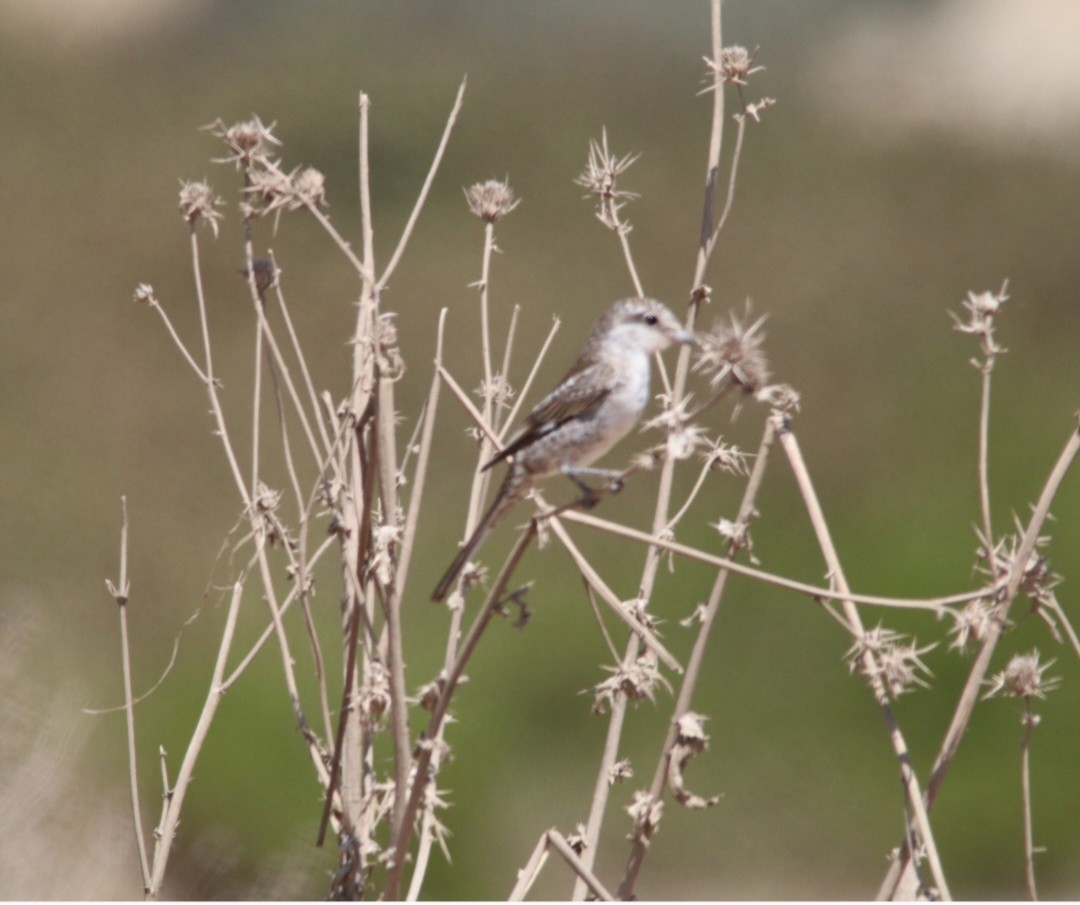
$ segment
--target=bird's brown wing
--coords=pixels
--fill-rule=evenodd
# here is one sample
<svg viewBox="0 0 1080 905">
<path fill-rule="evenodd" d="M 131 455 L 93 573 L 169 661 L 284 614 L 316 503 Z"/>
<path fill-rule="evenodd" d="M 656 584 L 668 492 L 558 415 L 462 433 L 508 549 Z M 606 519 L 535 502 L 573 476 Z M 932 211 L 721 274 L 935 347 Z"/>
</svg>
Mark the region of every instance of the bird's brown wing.
<svg viewBox="0 0 1080 905">
<path fill-rule="evenodd" d="M 520 450 L 568 421 L 586 416 L 595 410 L 611 391 L 614 374 L 610 366 L 597 362 L 580 369 L 575 368 L 563 378 L 554 390 L 539 402 L 529 414 L 505 448 L 483 466 L 485 470 Z"/>
</svg>

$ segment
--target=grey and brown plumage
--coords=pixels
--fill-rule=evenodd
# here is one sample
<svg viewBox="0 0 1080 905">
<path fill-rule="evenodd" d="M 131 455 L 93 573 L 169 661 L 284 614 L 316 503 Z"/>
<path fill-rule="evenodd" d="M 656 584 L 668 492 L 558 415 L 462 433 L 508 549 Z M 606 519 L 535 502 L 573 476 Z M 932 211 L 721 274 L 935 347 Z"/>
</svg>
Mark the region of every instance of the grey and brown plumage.
<svg viewBox="0 0 1080 905">
<path fill-rule="evenodd" d="M 594 325 L 575 363 L 553 390 L 534 407 L 503 449 L 482 467 L 486 470 L 503 460 L 510 460 L 509 470 L 493 502 L 436 587 L 431 599 L 440 601 L 446 598 L 461 572 L 494 527 L 532 487 L 535 481 L 559 472 L 575 479 L 630 431 L 639 420 L 648 402 L 652 355 L 674 343 L 689 343 L 693 339 L 666 305 L 650 298 L 629 298 L 613 303 Z"/>
</svg>

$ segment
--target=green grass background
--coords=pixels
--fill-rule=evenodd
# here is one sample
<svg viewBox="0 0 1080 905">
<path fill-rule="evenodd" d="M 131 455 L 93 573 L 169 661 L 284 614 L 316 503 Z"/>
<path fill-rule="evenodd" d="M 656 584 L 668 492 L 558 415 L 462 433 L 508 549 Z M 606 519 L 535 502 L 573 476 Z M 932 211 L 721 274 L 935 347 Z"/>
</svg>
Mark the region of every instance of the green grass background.
<svg viewBox="0 0 1080 905">
<path fill-rule="evenodd" d="M 6 651 L 8 702 L 56 701 L 84 745 L 56 781 L 72 788 L 55 820 L 71 834 L 61 858 L 76 862 L 104 807 L 123 815 L 127 787 L 122 718 L 79 713 L 121 699 L 115 613 L 102 581 L 116 574 L 119 495 L 127 494 L 131 515 L 131 622 L 137 690 L 160 675 L 180 627 L 228 568 L 211 564 L 240 511 L 201 390 L 152 315 L 130 302 L 135 284 L 150 281 L 183 335 L 198 344 L 186 230 L 175 209 L 178 179 L 207 177 L 231 203 L 221 240 L 202 245 L 217 357 L 236 442 L 245 443 L 252 329 L 235 211 L 236 173 L 207 161 L 221 150 L 199 127 L 217 118 L 277 120 L 285 162 L 323 169 L 334 223 L 357 240 L 357 92 L 369 93 L 377 254 L 385 261 L 410 210 L 461 77 L 469 75 L 465 106 L 411 248 L 384 300 L 397 319 L 409 371 L 398 389 L 401 411 L 413 418 L 427 390 L 438 310 L 448 307 L 448 366 L 466 388 L 479 383 L 476 300 L 483 229 L 467 212 L 460 187 L 506 174 L 523 203 L 499 228 L 491 291 L 496 336 L 520 304 L 520 363 L 559 316 L 564 324 L 538 386 L 556 379 L 602 306 L 631 289 L 618 248 L 572 182 L 602 125 L 617 152 L 642 151 L 625 184 L 643 197 L 627 208 L 639 270 L 648 292 L 681 306 L 693 274 L 710 102 L 698 96 L 708 44 L 705 3 L 469 4 L 204 2 L 152 25 L 88 38 L 0 7 L 2 231 L 0 481 L 0 624 L 30 626 Z M 1080 178 L 1076 99 L 1060 113 L 1073 127 L 1070 148 L 1023 135 L 855 122 L 842 111 L 847 83 L 826 91 L 818 81 L 821 49 L 850 23 L 920 14 L 896 2 L 727 3 L 724 41 L 762 47 L 750 95 L 779 99 L 748 135 L 732 218 L 708 274 L 718 315 L 752 300 L 769 318 L 767 348 L 777 375 L 804 394 L 795 426 L 854 589 L 914 597 L 968 588 L 978 506 L 975 464 L 978 387 L 974 343 L 949 328 L 965 292 L 1012 285 L 999 336 L 1008 349 L 995 374 L 990 465 L 997 530 L 1027 511 L 1076 421 Z M 807 600 L 733 580 L 694 705 L 710 717 L 711 749 L 690 768 L 693 789 L 725 797 L 706 814 L 668 808 L 637 890 L 646 897 L 870 897 L 902 832 L 901 791 L 882 721 L 867 691 L 842 662 L 849 641 Z M 446 770 L 453 865 L 434 855 L 427 894 L 439 898 L 505 896 L 542 830 L 584 820 L 606 725 L 580 692 L 604 677 L 605 647 L 565 556 L 553 547 L 523 564 L 544 586 L 525 632 L 497 624 L 471 666 L 449 735 L 456 757 Z M 268 649 L 222 704 L 187 801 L 167 891 L 175 897 L 322 896 L 334 855 L 311 848 L 320 812 L 318 790 L 288 707 L 276 652 Z M 1019 706 L 998 700 L 979 707 L 933 816 L 945 867 L 957 896 L 1012 899 L 1024 893 L 1018 759 Z M 1066 681 L 1044 704 L 1033 744 L 1033 792 L 1040 886 L 1047 897 L 1080 895 L 1080 731 L 1076 661 L 1029 617 L 1005 638 L 994 666 L 1037 643 Z M 411 689 L 436 673 L 448 616 L 425 599 L 460 535 L 473 454 L 463 417 L 448 395 L 405 617 Z M 257 239 L 275 249 L 319 385 L 342 397 L 356 282 L 327 240 L 302 216 Z M 204 695 L 223 612 L 216 593 L 184 634 L 173 674 L 137 712 L 145 811 L 152 824 L 158 809 L 157 746 L 166 747 L 174 774 Z M 824 568 L 786 467 L 778 454 L 760 502 L 754 550 L 768 569 L 817 583 Z M 921 776 L 926 775 L 970 662 L 941 646 L 926 656 L 934 686 L 896 704 Z M 599 874 L 614 883 L 626 854 L 624 804 L 651 776 L 671 701 L 631 708 L 624 741 L 638 776 L 614 792 L 599 859 Z M 675 655 L 685 659 L 692 639 L 676 623 L 709 593 L 710 571 L 683 563 L 660 579 L 653 606 Z M 1067 577 L 1059 598 L 1072 616 L 1080 564 L 1080 482 L 1071 474 L 1055 507 L 1053 566 Z M 64 897 L 140 894 L 133 844 L 129 872 L 102 888 L 34 884 L 42 864 L 29 852 L 0 890 L 50 889 Z M 742 485 L 726 477 L 711 485 L 678 539 L 715 548 L 710 521 L 734 515 Z M 633 596 L 643 551 L 577 533 L 622 596 Z M 648 475 L 604 506 L 604 516 L 647 526 L 656 478 Z M 714 429 L 752 448 L 763 414 L 750 405 L 733 424 L 726 409 L 709 415 Z M 316 602 L 326 633 L 337 623 L 337 583 L 325 569 Z M 253 585 L 236 648 L 260 631 L 265 617 Z M 931 640 L 945 631 L 930 619 L 890 615 L 889 624 Z M 567 896 L 569 877 L 552 862 L 536 893 Z M 296 624 L 298 671 L 311 690 L 311 668 Z M 636 436 L 610 457 L 615 464 L 646 441 Z M 513 532 L 503 529 L 488 558 L 508 549 Z M 878 117 L 888 119 L 889 98 L 871 96 Z"/>
</svg>

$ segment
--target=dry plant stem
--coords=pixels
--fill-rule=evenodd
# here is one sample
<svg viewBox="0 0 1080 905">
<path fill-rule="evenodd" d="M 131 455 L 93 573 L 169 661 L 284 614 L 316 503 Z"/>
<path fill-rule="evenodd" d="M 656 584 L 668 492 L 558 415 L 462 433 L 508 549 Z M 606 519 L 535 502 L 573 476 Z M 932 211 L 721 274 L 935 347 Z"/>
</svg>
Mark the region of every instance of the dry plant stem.
<svg viewBox="0 0 1080 905">
<path fill-rule="evenodd" d="M 398 243 L 376 287 L 378 293 L 385 289 L 407 245 L 434 180 L 462 105 L 467 79 L 463 79 L 458 91 L 452 110 L 448 117 L 442 136 L 423 186 Z"/>
<path fill-rule="evenodd" d="M 592 566 L 574 543 L 557 517 L 550 517 L 548 522 L 553 532 L 567 550 L 586 583 L 600 595 L 613 611 L 641 641 L 648 648 L 669 668 L 680 674 L 684 671 L 677 659 L 662 645 L 653 633 L 628 613 L 625 607 Z"/>
<path fill-rule="evenodd" d="M 197 374 L 201 382 L 206 383 L 209 379 L 196 362 L 184 343 L 180 338 L 163 308 L 156 299 L 151 299 L 150 304 L 160 315 L 171 338 L 185 359 Z"/>
<path fill-rule="evenodd" d="M 1014 560 L 1014 565 L 995 597 L 998 601 L 998 618 L 994 619 L 972 667 L 931 772 L 926 791 L 926 810 L 931 810 L 948 772 L 973 713 L 994 652 L 1004 629 L 1009 610 L 1018 592 L 1026 564 L 1033 552 L 1056 495 L 1073 462 L 1080 453 L 1080 430 L 1073 429 L 1039 497 Z M 911 876 L 910 854 L 906 841 L 901 847 L 899 858 L 893 861 L 878 892 L 877 899 L 891 899 L 908 884 Z"/>
<path fill-rule="evenodd" d="M 113 590 L 115 599 L 118 605 L 121 643 L 121 658 L 123 678 L 130 787 L 134 825 L 143 881 L 144 891 L 149 888 L 150 870 L 142 821 L 138 790 L 136 746 L 129 638 L 127 620 L 127 605 L 130 589 L 127 574 L 128 546 L 128 521 L 126 496 L 121 496 L 121 523 L 120 558 L 118 584 Z"/>
<path fill-rule="evenodd" d="M 252 399 L 251 483 L 249 491 L 252 499 L 258 498 L 260 437 L 261 418 L 262 376 L 262 354 L 263 342 L 261 324 L 256 323 Z M 249 274 L 251 266 L 251 259 L 249 254 L 248 260 Z"/>
<path fill-rule="evenodd" d="M 946 607 L 992 595 L 1003 586 L 989 586 L 974 590 L 937 598 L 909 599 L 839 592 L 834 588 L 824 588 L 787 578 L 672 541 L 668 541 L 647 533 L 579 511 L 569 510 L 559 513 L 562 519 L 594 528 L 672 553 L 768 584 L 821 600 L 846 600 L 856 603 L 891 608 L 929 611 L 938 614 Z"/>
<path fill-rule="evenodd" d="M 945 900 L 951 899 L 920 787 L 911 762 L 907 744 L 891 706 L 887 690 L 876 666 L 873 652 L 866 650 L 861 657 L 863 668 L 888 728 L 890 739 L 900 767 L 901 778 L 908 804 L 912 813 L 914 828 L 918 831 L 938 893 Z M 856 630 L 855 641 L 860 640 L 865 633 L 856 605 L 848 598 L 849 588 L 826 521 L 795 436 L 788 424 L 784 423 L 778 427 L 779 440 L 786 453 L 827 565 L 830 576 L 842 595 L 841 606 L 849 623 Z"/>
<path fill-rule="evenodd" d="M 721 604 L 730 572 L 723 568 L 717 573 L 677 698 L 649 793 L 654 800 L 660 800 L 664 790 L 672 748 L 677 738 L 679 721 L 690 709 L 710 635 Z M 757 495 L 763 480 L 769 456 L 775 437 L 775 431 L 772 419 L 767 420 L 753 468 L 747 482 L 736 520 L 738 524 L 747 525 L 753 516 Z M 631 852 L 618 892 L 619 899 L 627 899 L 632 895 L 637 876 L 648 849 L 648 843 L 641 838 L 633 840 Z M 726 555 L 731 560 L 740 549 L 735 540 L 729 540 Z"/>
<path fill-rule="evenodd" d="M 232 642 L 247 569 L 234 585 L 232 596 L 206 700 L 185 754 L 174 787 L 166 792 L 167 813 L 163 815 L 155 846 L 152 872 L 146 893 L 147 899 L 158 899 L 164 875 L 173 844 L 185 795 L 193 774 L 194 766 L 206 738 L 217 708 L 224 694 L 221 682 L 227 658 Z"/>
<path fill-rule="evenodd" d="M 432 712 L 418 748 L 418 753 L 403 822 L 400 831 L 392 840 L 393 859 L 388 871 L 383 898 L 390 900 L 397 898 L 413 823 L 426 785 L 435 778 L 428 775 L 436 746 L 430 743 L 436 739 L 464 670 L 487 626 L 504 599 L 509 582 L 523 554 L 537 533 L 536 521 L 530 521 L 528 528 L 522 533 L 511 551 L 462 644 L 456 659 L 442 684 L 442 690 Z"/>
<path fill-rule="evenodd" d="M 983 533 L 987 543 L 993 545 L 993 540 L 988 468 L 989 422 L 991 379 L 994 362 L 994 356 L 988 355 L 981 368 L 982 381 L 978 443 L 978 474 Z M 998 579 L 996 557 L 988 556 L 993 579 Z"/>
<path fill-rule="evenodd" d="M 279 279 L 275 284 L 275 294 L 297 363 L 304 381 L 314 419 L 320 435 L 325 456 L 331 450 L 331 443 L 321 413 L 312 377 L 287 307 Z M 268 249 L 268 253 L 274 272 L 279 272 L 276 258 L 272 249 Z"/>
<path fill-rule="evenodd" d="M 1031 707 L 1031 698 L 1024 698 L 1024 733 L 1021 744 L 1021 783 L 1025 863 L 1025 877 L 1029 898 L 1033 901 L 1037 901 L 1038 897 L 1034 867 L 1034 853 L 1030 781 L 1030 742 L 1035 723 Z"/>
<path fill-rule="evenodd" d="M 563 835 L 553 828 L 543 834 L 525 869 L 520 872 L 518 880 L 507 901 L 521 901 L 534 883 L 547 858 L 550 849 L 554 849 L 563 859 L 580 880 L 585 883 L 596 899 L 606 901 L 613 901 L 614 897 L 582 862 L 579 856 Z"/>
<path fill-rule="evenodd" d="M 507 333 L 501 372 L 502 376 L 507 379 L 510 371 L 512 349 L 520 313 L 520 305 L 515 304 L 512 311 L 510 324 Z M 497 434 L 499 432 L 501 423 L 500 414 L 506 407 L 495 409 L 494 416 L 494 426 Z"/>
<path fill-rule="evenodd" d="M 537 374 L 544 360 L 552 342 L 561 325 L 559 318 L 554 318 L 552 326 L 518 395 L 518 399 L 505 420 L 503 430 L 499 432 L 499 445 L 502 446 L 502 439 L 517 423 L 517 417 L 521 407 L 526 399 Z"/>
</svg>

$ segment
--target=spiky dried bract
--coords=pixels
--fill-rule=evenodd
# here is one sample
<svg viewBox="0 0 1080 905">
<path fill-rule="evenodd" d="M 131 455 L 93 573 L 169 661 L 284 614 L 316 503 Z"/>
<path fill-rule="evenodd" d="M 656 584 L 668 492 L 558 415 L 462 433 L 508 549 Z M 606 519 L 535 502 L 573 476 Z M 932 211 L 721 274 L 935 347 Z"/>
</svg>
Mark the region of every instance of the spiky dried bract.
<svg viewBox="0 0 1080 905">
<path fill-rule="evenodd" d="M 625 807 L 633 822 L 633 829 L 628 839 L 639 841 L 645 846 L 649 845 L 663 815 L 664 805 L 662 799 L 654 798 L 647 790 L 638 790 L 634 794 L 631 804 Z"/>
<path fill-rule="evenodd" d="M 1051 571 L 1049 559 L 1039 551 L 1050 542 L 1050 536 L 1039 536 L 1026 562 L 1021 565 L 1022 576 L 1017 590 L 1037 604 L 1055 609 L 1059 606 L 1053 590 L 1062 582 L 1061 576 Z M 993 544 L 979 531 L 979 546 L 976 553 L 976 569 L 991 578 L 1011 574 L 1017 567 L 1024 529 L 1014 515 L 1015 533 L 1007 535 Z"/>
<path fill-rule="evenodd" d="M 949 312 L 954 322 L 954 328 L 960 332 L 973 335 L 979 338 L 986 361 L 972 360 L 972 364 L 982 369 L 996 355 L 1006 353 L 1007 349 L 998 345 L 994 335 L 994 318 L 1008 297 L 1007 292 L 1008 284 L 1007 280 L 997 294 L 986 291 L 977 294 L 969 291 L 966 299 L 961 303 L 967 315 L 967 320 L 962 320 L 956 313 Z"/>
<path fill-rule="evenodd" d="M 677 460 L 687 459 L 700 447 L 708 444 L 704 427 L 691 423 L 691 415 L 686 411 L 692 396 L 686 395 L 675 404 L 670 395 L 665 393 L 659 396 L 663 408 L 660 414 L 642 425 L 642 430 L 658 429 L 666 432 L 665 449 L 668 457 Z"/>
<path fill-rule="evenodd" d="M 757 392 L 755 397 L 758 401 L 770 406 L 774 411 L 787 415 L 793 414 L 799 411 L 801 400 L 800 393 L 788 384 L 774 384 L 762 388 Z"/>
<path fill-rule="evenodd" d="M 1045 698 L 1047 692 L 1054 690 L 1060 683 L 1060 677 L 1048 677 L 1043 674 L 1057 661 L 1053 660 L 1041 664 L 1039 650 L 1033 648 L 1029 653 L 1013 655 L 1005 669 L 985 682 L 990 688 L 983 697 L 984 700 L 999 694 L 1006 697 L 1016 697 L 1029 700 L 1033 698 Z"/>
<path fill-rule="evenodd" d="M 389 673 L 385 666 L 378 660 L 370 660 L 367 665 L 365 675 L 359 691 L 357 709 L 361 723 L 367 731 L 371 731 L 379 727 L 383 717 L 390 707 L 391 699 Z"/>
<path fill-rule="evenodd" d="M 748 475 L 748 454 L 742 451 L 738 446 L 725 443 L 721 436 L 714 441 L 710 441 L 705 449 L 700 453 L 700 457 L 707 467 L 734 475 Z"/>
<path fill-rule="evenodd" d="M 325 176 L 314 167 L 296 168 L 290 173 L 286 174 L 275 166 L 252 168 L 249 174 L 249 184 L 245 190 L 248 194 L 249 201 L 241 206 L 245 217 L 267 216 L 278 211 L 293 211 L 303 208 L 326 206 L 325 189 Z"/>
<path fill-rule="evenodd" d="M 670 690 L 670 685 L 659 671 L 656 655 L 650 651 L 646 651 L 630 664 L 623 663 L 616 667 L 603 667 L 613 675 L 593 688 L 594 698 L 593 713 L 599 715 L 610 710 L 618 694 L 624 694 L 629 700 L 638 701 L 645 699 L 655 701 L 656 686 L 661 683 Z"/>
<path fill-rule="evenodd" d="M 221 118 L 203 128 L 209 130 L 213 136 L 222 140 L 229 152 L 226 157 L 212 159 L 216 163 L 235 163 L 238 169 L 250 166 L 255 158 L 266 155 L 275 146 L 281 146 L 281 141 L 271 133 L 278 123 L 273 122 L 268 126 L 263 124 L 260 118 L 253 114 L 252 119 L 235 123 L 227 128 Z"/>
<path fill-rule="evenodd" d="M 184 219 L 193 226 L 201 219 L 210 226 L 216 239 L 218 235 L 218 223 L 223 216 L 216 208 L 224 203 L 222 199 L 216 196 L 209 184 L 205 181 L 182 181 L 179 196 L 179 206 Z"/>
<path fill-rule="evenodd" d="M 493 408 L 505 409 L 509 407 L 509 402 L 514 396 L 514 389 L 502 373 L 493 374 L 490 383 L 486 380 L 482 381 L 475 391 L 480 398 L 486 402 L 490 403 Z"/>
<path fill-rule="evenodd" d="M 932 673 L 920 657 L 936 647 L 936 643 L 919 648 L 914 639 L 905 643 L 905 636 L 879 625 L 867 631 L 854 643 L 845 655 L 852 673 L 858 671 L 869 678 L 880 677 L 892 697 L 914 690 L 914 686 L 930 687 L 920 673 L 931 678 Z"/>
<path fill-rule="evenodd" d="M 589 193 L 602 199 L 620 199 L 629 200 L 640 197 L 635 193 L 618 189 L 617 180 L 640 158 L 640 153 L 629 153 L 620 158 L 611 153 L 608 147 L 606 131 L 604 129 L 600 143 L 590 139 L 588 158 L 586 168 L 573 182 L 587 189 Z"/>
<path fill-rule="evenodd" d="M 471 213 L 489 223 L 497 222 L 515 209 L 520 202 L 506 181 L 492 179 L 485 182 L 475 184 L 464 190 Z"/>
<path fill-rule="evenodd" d="M 677 734 L 671 750 L 668 765 L 668 784 L 676 800 L 685 807 L 692 809 L 705 809 L 713 806 L 720 800 L 720 796 L 714 796 L 707 799 L 692 793 L 685 786 L 684 774 L 688 762 L 707 748 L 709 739 L 704 730 L 704 716 L 688 710 L 677 722 Z"/>
<path fill-rule="evenodd" d="M 628 779 L 633 777 L 634 773 L 629 759 L 624 758 L 612 764 L 608 772 L 608 781 L 609 785 L 623 782 Z"/>
<path fill-rule="evenodd" d="M 770 374 L 768 361 L 762 348 L 765 336 L 761 329 L 767 316 L 763 316 L 748 325 L 749 317 L 741 319 L 730 311 L 728 321 L 718 317 L 710 330 L 697 336 L 700 348 L 693 370 L 707 373 L 712 387 L 716 388 L 729 380 L 748 393 L 755 393 L 766 386 Z"/>
<path fill-rule="evenodd" d="M 947 611 L 955 620 L 950 632 L 954 636 L 949 648 L 965 653 L 970 642 L 981 642 L 987 638 L 996 618 L 995 609 L 991 601 L 980 598 L 968 602 L 961 611 L 951 610 Z"/>
<path fill-rule="evenodd" d="M 625 236 L 632 230 L 631 224 L 620 219 L 619 213 L 623 206 L 639 195 L 618 188 L 618 178 L 639 158 L 640 154 L 631 153 L 618 158 L 609 151 L 605 128 L 600 143 L 590 139 L 589 151 L 586 169 L 573 181 L 590 192 L 585 197 L 595 196 L 599 202 L 596 212 L 597 217 L 605 227 Z"/>
<path fill-rule="evenodd" d="M 754 65 L 758 47 L 752 53 L 742 46 L 734 45 L 721 49 L 719 60 L 714 60 L 708 57 L 703 58 L 716 82 L 746 86 L 750 75 L 763 70 L 764 66 Z"/>
</svg>

